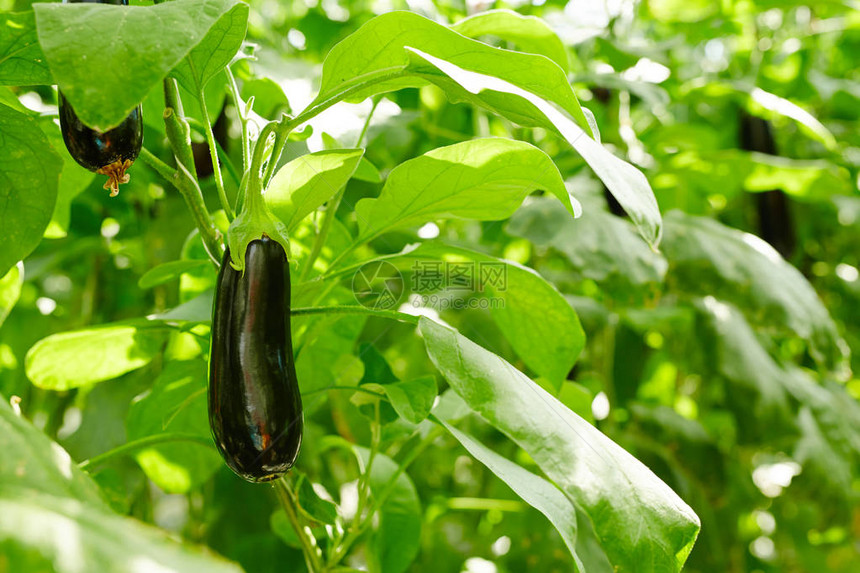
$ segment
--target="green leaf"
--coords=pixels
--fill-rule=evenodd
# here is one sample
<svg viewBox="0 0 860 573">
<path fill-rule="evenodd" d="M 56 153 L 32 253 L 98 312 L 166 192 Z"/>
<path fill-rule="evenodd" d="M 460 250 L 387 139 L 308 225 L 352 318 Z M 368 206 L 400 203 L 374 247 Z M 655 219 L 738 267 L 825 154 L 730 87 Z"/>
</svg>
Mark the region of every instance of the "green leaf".
<svg viewBox="0 0 860 573">
<path fill-rule="evenodd" d="M 576 507 L 566 495 L 549 481 L 525 469 L 495 452 L 468 434 L 459 430 L 442 419 L 442 424 L 472 456 L 482 463 L 504 482 L 521 498 L 544 515 L 555 527 L 573 557 L 577 570 L 581 573 L 613 572 L 606 555 L 601 552 L 584 551 L 585 555 L 581 557 L 577 545 L 582 543 L 579 539 Z"/>
<path fill-rule="evenodd" d="M 97 571 L 105 573 L 126 573 L 131 570 L 146 571 L 205 571 L 209 573 L 242 573 L 240 567 L 200 548 L 179 544 L 164 531 L 87 503 L 72 499 L 4 487 L 0 489 L 0 543 L 6 548 L 10 542 L 19 550 L 11 552 L 11 560 L 3 560 L 9 571 L 49 571 L 57 573 L 77 573 L 81 571 Z"/>
<path fill-rule="evenodd" d="M 607 212 L 602 197 L 600 202 L 583 197 L 583 216 L 573 222 L 555 201 L 543 198 L 532 201 L 514 214 L 506 228 L 509 234 L 527 239 L 537 246 L 550 247 L 563 254 L 579 276 L 601 283 L 610 293 L 647 290 L 663 282 L 668 265 L 666 261 L 660 254 L 653 251 L 643 242 L 629 222 Z"/>
<path fill-rule="evenodd" d="M 538 374 L 558 383 L 565 379 L 585 345 L 585 335 L 576 312 L 553 285 L 549 283 L 532 269 L 474 251 L 428 241 L 406 255 L 411 259 L 431 258 L 449 261 L 466 260 L 476 263 L 479 287 L 501 304 L 489 304 L 491 316 L 520 358 Z M 559 214 L 575 225 L 576 223 L 563 208 L 553 200 L 548 200 L 558 207 Z"/>
<path fill-rule="evenodd" d="M 341 99 L 361 100 L 371 95 L 411 87 L 418 87 L 430 82 L 437 84 L 453 99 L 477 99 L 427 65 L 411 58 L 405 48 L 411 46 L 468 69 L 490 74 L 536 94 L 557 105 L 576 120 L 583 129 L 589 129 L 589 124 L 563 70 L 554 62 L 542 56 L 498 49 L 465 37 L 420 15 L 410 12 L 396 11 L 376 16 L 357 31 L 339 43 L 329 52 L 324 63 L 319 94 L 308 109 L 321 108 Z M 551 127 L 529 104 L 510 97 L 479 97 L 476 102 L 522 125 Z"/>
<path fill-rule="evenodd" d="M 507 218 L 517 209 L 527 195 L 536 190 L 545 190 L 555 195 L 573 216 L 576 212 L 557 168 L 543 151 L 527 143 L 501 138 L 486 138 L 474 140 L 436 149 L 401 164 L 392 170 L 378 198 L 370 198 L 359 201 L 355 210 L 359 225 L 359 240 L 367 241 L 393 228 L 422 224 L 438 218 L 471 218 L 481 220 L 495 220 Z"/>
<path fill-rule="evenodd" d="M 229 22 L 247 12 L 247 6 L 237 0 L 176 0 L 152 6 L 119 6 L 87 3 L 77 4 L 34 4 L 39 40 L 57 84 L 85 124 L 102 131 L 115 127 L 146 97 L 150 90 L 172 70 L 198 45 L 212 46 L 207 36 L 213 31 L 216 37 L 224 32 L 222 18 L 227 17 Z M 209 73 L 222 55 L 218 50 L 219 56 L 203 67 Z"/>
<path fill-rule="evenodd" d="M 30 12 L 0 13 L 0 78 L 0 85 L 22 86 L 29 85 L 49 85 L 55 83 L 38 42 L 34 14 L 31 10 Z"/>
<path fill-rule="evenodd" d="M 549 479 L 555 482 L 572 502 L 584 509 L 592 519 L 599 542 L 614 567 L 621 571 L 635 571 L 639 573 L 680 571 L 695 541 L 700 526 L 698 517 L 672 490 L 640 462 L 505 361 L 470 341 L 455 331 L 422 316 L 419 324 L 430 358 L 452 386 L 473 410 L 509 437 L 528 453 Z"/>
<path fill-rule="evenodd" d="M 108 573 L 124 573 L 136 568 L 141 571 L 205 571 L 215 573 L 241 573 L 240 568 L 212 554 L 192 546 L 179 544 L 163 531 L 112 512 L 102 498 L 95 483 L 77 467 L 66 451 L 14 412 L 5 397 L 0 396 L 0 479 L 0 545 L 4 550 L 4 568 L 9 571 L 51 571 L 59 573 L 77 573 L 81 571 L 102 571 Z"/>
<path fill-rule="evenodd" d="M 207 400 L 207 364 L 201 360 L 168 362 L 150 390 L 135 399 L 130 408 L 126 423 L 129 441 L 160 434 L 177 433 L 202 436 L 208 439 L 210 435 Z M 203 447 L 199 444 L 188 442 L 171 442 L 136 451 L 135 457 L 149 479 L 168 493 L 185 493 L 206 482 L 221 465 L 222 461 L 215 449 Z"/>
<path fill-rule="evenodd" d="M 439 58 L 414 48 L 409 48 L 412 52 L 430 63 L 470 93 L 478 96 L 513 99 L 523 101 L 532 109 L 536 108 L 549 124 L 556 131 L 580 154 L 625 210 L 648 243 L 655 248 L 659 244 L 662 224 L 658 206 L 648 181 L 640 171 L 630 164 L 617 157 L 587 134 L 583 129 L 555 107 L 535 89 L 528 90 L 507 80 L 501 75 L 489 75 L 468 70 L 451 61 Z"/>
<path fill-rule="evenodd" d="M 0 275 L 4 275 L 11 267 L 31 253 L 39 243 L 50 220 L 57 197 L 58 182 L 63 163 L 34 119 L 0 103 L 0 204 L 3 208 L 0 212 L 0 242 L 3 246 L 0 256 Z"/>
<path fill-rule="evenodd" d="M 3 323 L 17 302 L 20 295 L 24 277 L 23 266 L 19 265 L 11 268 L 4 276 L 0 277 L 0 328 Z"/>
<path fill-rule="evenodd" d="M 38 430 L 27 420 L 16 414 L 5 397 L 0 394 L 0 448 L 4 452 L 0 459 L 0 492 L 4 488 L 27 488 L 43 493 L 63 496 L 76 499 L 94 507 L 108 508 L 96 486 L 77 466 L 66 451 Z"/>
<path fill-rule="evenodd" d="M 26 355 L 25 366 L 27 377 L 38 387 L 50 390 L 65 390 L 112 379 L 148 364 L 161 350 L 166 342 L 171 328 L 160 323 L 144 321 L 132 321 L 123 323 L 115 323 L 51 335 L 37 342 Z"/>
<path fill-rule="evenodd" d="M 556 33 L 540 18 L 533 16 L 523 16 L 511 10 L 502 9 L 498 10 L 488 10 L 477 13 L 454 24 L 451 29 L 469 38 L 478 38 L 482 36 L 494 36 L 513 43 L 520 51 L 543 55 L 552 60 L 562 68 L 565 72 L 569 71 L 569 61 L 566 49 L 563 43 Z"/>
<path fill-rule="evenodd" d="M 420 502 L 414 484 L 406 473 L 401 473 L 393 483 L 393 487 L 379 511 L 379 518 L 372 531 L 370 543 L 370 558 L 377 567 L 370 569 L 389 573 L 400 573 L 405 572 L 417 555 L 420 545 L 422 516 Z M 374 455 L 369 482 L 372 496 L 380 496 L 399 469 L 397 464 L 387 456 L 379 453 Z M 356 446 L 355 449 L 366 467 L 370 454 L 368 449 Z"/>
<path fill-rule="evenodd" d="M 182 275 L 188 271 L 206 267 L 212 265 L 208 261 L 196 260 L 177 260 L 161 264 L 147 271 L 138 281 L 138 287 L 142 289 L 148 289 L 174 280 L 178 280 Z"/>
<path fill-rule="evenodd" d="M 224 69 L 238 52 L 244 40 L 247 28 L 249 5 L 235 1 L 230 9 L 222 13 L 220 17 L 211 27 L 203 38 L 170 73 L 192 93 L 199 94 L 210 80 Z"/>
<path fill-rule="evenodd" d="M 687 215 L 674 210 L 667 217 L 667 232 L 664 250 L 670 264 L 669 283 L 674 289 L 686 295 L 703 296 L 710 295 L 730 303 L 743 310 L 751 324 L 766 327 L 793 337 L 797 336 L 808 341 L 810 353 L 816 361 L 829 368 L 837 370 L 844 368 L 845 352 L 833 319 L 813 288 L 799 271 L 783 259 L 772 247 L 757 236 L 727 227 L 712 219 Z"/>
<path fill-rule="evenodd" d="M 246 80 L 242 82 L 241 93 L 242 100 L 246 102 L 253 96 L 253 111 L 268 120 L 279 120 L 282 113 L 291 113 L 291 108 L 288 99 L 281 86 L 272 79 L 266 77 Z"/>
<path fill-rule="evenodd" d="M 296 493 L 300 509 L 312 520 L 323 524 L 334 525 L 336 521 L 338 513 L 336 504 L 319 496 L 314 489 L 312 484 L 306 475 L 302 474 L 299 478 L 296 488 Z"/>
<path fill-rule="evenodd" d="M 380 389 L 385 392 L 392 406 L 399 416 L 414 424 L 418 424 L 428 416 L 433 406 L 438 390 L 434 376 L 425 376 L 416 379 L 380 385 Z"/>
<path fill-rule="evenodd" d="M 286 224 L 291 232 L 304 218 L 334 196 L 348 181 L 355 171 L 364 153 L 363 149 L 340 149 L 322 151 L 301 156 L 284 165 L 273 178 L 265 194 L 266 202 L 273 214 Z"/>
</svg>

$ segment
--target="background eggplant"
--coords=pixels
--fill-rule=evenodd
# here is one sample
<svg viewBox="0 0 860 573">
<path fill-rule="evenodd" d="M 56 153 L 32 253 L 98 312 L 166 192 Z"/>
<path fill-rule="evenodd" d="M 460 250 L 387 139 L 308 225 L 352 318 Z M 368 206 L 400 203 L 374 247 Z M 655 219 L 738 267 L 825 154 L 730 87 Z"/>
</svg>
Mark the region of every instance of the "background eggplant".
<svg viewBox="0 0 860 573">
<path fill-rule="evenodd" d="M 246 252 L 244 274 L 231 266 L 229 249 L 225 254 L 218 277 L 212 324 L 209 387 L 209 410 L 210 424 L 216 444 L 228 466 L 241 477 L 252 482 L 264 482 L 278 478 L 292 468 L 300 448 L 303 428 L 302 405 L 293 356 L 290 329 L 290 282 L 287 258 L 281 245 L 267 237 L 250 242 Z"/>
<path fill-rule="evenodd" d="M 92 171 L 109 177 L 103 188 L 111 190 L 111 196 L 117 196 L 120 184 L 129 182 L 129 177 L 126 172 L 138 156 L 142 146 L 143 134 L 143 124 L 140 104 L 117 126 L 105 132 L 95 130 L 83 124 L 63 94 L 59 91 L 58 100 L 61 131 L 65 144 L 72 158 L 82 166 Z M 67 0 L 67 3 L 96 3 L 120 5 L 127 5 L 129 0 Z"/>
</svg>

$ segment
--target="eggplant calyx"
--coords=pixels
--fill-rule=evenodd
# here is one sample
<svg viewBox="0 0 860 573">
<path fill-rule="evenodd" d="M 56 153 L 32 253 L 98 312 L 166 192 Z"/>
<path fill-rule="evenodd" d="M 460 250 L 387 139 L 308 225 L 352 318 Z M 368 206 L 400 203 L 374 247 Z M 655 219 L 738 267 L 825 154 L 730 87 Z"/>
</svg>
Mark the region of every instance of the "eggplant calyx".
<svg viewBox="0 0 860 573">
<path fill-rule="evenodd" d="M 252 241 L 267 237 L 280 244 L 289 257 L 290 245 L 286 225 L 274 215 L 266 204 L 259 179 L 251 177 L 246 190 L 242 211 L 233 221 L 227 231 L 227 246 L 232 254 L 229 264 L 237 271 L 244 272 L 245 258 L 247 247 Z"/>
<path fill-rule="evenodd" d="M 108 176 L 108 180 L 102 188 L 111 190 L 110 196 L 113 197 L 117 196 L 119 192 L 119 185 L 128 183 L 130 180 L 130 175 L 126 173 L 133 163 L 130 159 L 120 159 L 110 164 L 99 168 L 95 173 Z"/>
</svg>

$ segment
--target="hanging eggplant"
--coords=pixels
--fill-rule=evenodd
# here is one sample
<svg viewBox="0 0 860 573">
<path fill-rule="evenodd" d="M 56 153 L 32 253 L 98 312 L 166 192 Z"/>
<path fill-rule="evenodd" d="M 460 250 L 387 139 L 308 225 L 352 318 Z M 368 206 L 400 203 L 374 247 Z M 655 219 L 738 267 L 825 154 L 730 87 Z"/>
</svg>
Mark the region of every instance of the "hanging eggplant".
<svg viewBox="0 0 860 573">
<path fill-rule="evenodd" d="M 238 475 L 251 483 L 271 481 L 285 474 L 295 462 L 301 443 L 303 427 L 302 403 L 296 375 L 290 332 L 290 280 L 286 253 L 280 244 L 265 236 L 250 242 L 246 250 L 244 272 L 232 268 L 229 250 L 225 253 L 217 281 L 211 335 L 209 390 L 209 419 L 215 442 L 226 463 Z"/>
</svg>

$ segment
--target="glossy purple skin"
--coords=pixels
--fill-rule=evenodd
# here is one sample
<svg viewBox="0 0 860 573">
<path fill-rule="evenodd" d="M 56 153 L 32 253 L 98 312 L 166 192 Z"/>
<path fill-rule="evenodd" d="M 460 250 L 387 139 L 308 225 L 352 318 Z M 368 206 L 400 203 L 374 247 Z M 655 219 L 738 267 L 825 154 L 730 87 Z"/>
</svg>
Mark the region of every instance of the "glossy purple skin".
<svg viewBox="0 0 860 573">
<path fill-rule="evenodd" d="M 303 427 L 302 403 L 295 370 L 290 331 L 290 285 L 287 258 L 280 244 L 265 237 L 248 244 L 244 274 L 232 269 L 229 250 L 224 257 L 218 279 L 212 324 L 209 389 L 209 410 L 210 424 L 216 444 L 226 463 L 238 475 L 249 482 L 266 482 L 280 477 L 292 467 L 300 449 Z"/>
</svg>

